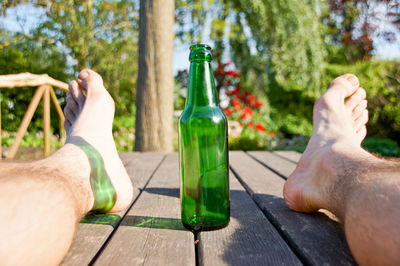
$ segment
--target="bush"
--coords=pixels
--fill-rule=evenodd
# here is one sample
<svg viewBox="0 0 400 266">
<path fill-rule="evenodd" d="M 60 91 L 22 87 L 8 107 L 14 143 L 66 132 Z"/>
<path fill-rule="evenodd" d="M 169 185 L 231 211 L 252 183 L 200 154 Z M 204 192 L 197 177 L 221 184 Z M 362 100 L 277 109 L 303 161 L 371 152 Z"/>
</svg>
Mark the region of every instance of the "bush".
<svg viewBox="0 0 400 266">
<path fill-rule="evenodd" d="M 387 138 L 371 137 L 372 138 L 367 138 L 363 141 L 362 146 L 364 148 L 369 151 L 369 152 L 378 154 L 385 157 L 400 157 L 400 148 L 395 141 L 392 140 Z"/>
<path fill-rule="evenodd" d="M 115 116 L 113 124 L 113 135 L 116 146 L 118 152 L 130 152 L 134 150 L 135 134 L 135 108 L 132 108 L 131 111 L 134 114 L 126 116 Z"/>
<path fill-rule="evenodd" d="M 370 117 L 368 124 L 367 123 L 368 136 L 380 136 L 390 138 L 400 143 L 400 105 L 397 104 L 400 97 L 400 61 L 394 61 L 374 60 L 370 61 L 359 62 L 353 65 L 344 66 L 342 65 L 330 65 L 326 68 L 325 79 L 325 87 L 328 87 L 330 81 L 337 76 L 346 73 L 353 73 L 359 77 L 361 86 L 367 91 L 368 108 Z"/>
</svg>

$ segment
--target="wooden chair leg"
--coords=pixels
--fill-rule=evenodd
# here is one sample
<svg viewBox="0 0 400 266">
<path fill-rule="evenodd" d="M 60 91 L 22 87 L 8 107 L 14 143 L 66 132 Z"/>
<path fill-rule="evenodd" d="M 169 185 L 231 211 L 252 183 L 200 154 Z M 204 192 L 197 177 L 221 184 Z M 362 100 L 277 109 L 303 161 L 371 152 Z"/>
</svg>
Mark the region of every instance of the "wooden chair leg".
<svg viewBox="0 0 400 266">
<path fill-rule="evenodd" d="M 51 86 L 46 86 L 43 97 L 43 133 L 44 141 L 43 152 L 44 156 L 45 156 L 49 155 L 50 151 L 50 90 Z"/>
<path fill-rule="evenodd" d="M 62 109 L 59 103 L 56 95 L 53 88 L 51 88 L 50 91 L 50 95 L 54 105 L 56 109 L 56 111 L 59 117 L 60 136 L 61 141 L 66 139 L 66 133 L 64 129 L 64 123 L 65 117 Z"/>
<path fill-rule="evenodd" d="M 33 97 L 23 118 L 18 130 L 14 141 L 6 157 L 9 158 L 14 158 L 15 155 L 17 151 L 21 141 L 26 131 L 35 111 L 45 90 L 47 86 L 48 85 L 42 85 L 37 88 Z"/>
<path fill-rule="evenodd" d="M 1 120 L 1 96 L 0 98 L 0 160 L 2 160 L 2 135 Z"/>
</svg>

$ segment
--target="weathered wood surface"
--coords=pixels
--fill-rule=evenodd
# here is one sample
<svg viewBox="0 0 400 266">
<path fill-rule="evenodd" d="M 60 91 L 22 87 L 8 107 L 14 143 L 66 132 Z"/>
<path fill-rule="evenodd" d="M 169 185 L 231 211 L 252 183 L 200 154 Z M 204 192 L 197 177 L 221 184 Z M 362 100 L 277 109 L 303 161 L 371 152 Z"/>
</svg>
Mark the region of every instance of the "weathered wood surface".
<svg viewBox="0 0 400 266">
<path fill-rule="evenodd" d="M 195 257 L 194 238 L 192 233 L 184 229 L 181 223 L 180 217 L 179 182 L 178 159 L 178 154 L 169 154 L 155 173 L 143 192 L 122 221 L 120 225 L 110 241 L 97 259 L 94 265 L 195 265 Z"/>
<path fill-rule="evenodd" d="M 120 222 L 127 210 L 114 214 L 88 216 L 87 223 L 80 223 L 73 243 L 68 254 L 61 265 L 85 265 L 89 264 L 99 251 Z M 143 154 L 137 153 L 127 153 L 121 154 L 121 158 L 134 185 L 134 200 L 135 200 L 150 178 L 165 157 L 165 155 L 158 153 L 147 153 Z"/>
<path fill-rule="evenodd" d="M 295 170 L 296 166 L 296 164 L 288 162 L 287 160 L 283 160 L 282 158 L 271 152 L 257 151 L 253 151 L 255 152 L 247 152 L 250 156 L 257 160 L 260 163 L 266 167 L 279 175 L 283 178 L 285 179 Z"/>
<path fill-rule="evenodd" d="M 293 163 L 297 163 L 299 160 L 301 156 L 301 154 L 297 152 L 293 151 L 275 151 L 272 153 L 276 154 L 281 157 L 289 160 L 293 162 Z"/>
<path fill-rule="evenodd" d="M 299 155 L 293 152 L 230 152 L 231 179 L 231 223 L 225 228 L 220 230 L 200 233 L 197 246 L 193 244 L 194 238 L 193 234 L 183 228 L 180 218 L 178 154 L 165 155 L 157 153 L 122 153 L 121 157 L 128 172 L 134 183 L 134 201 L 131 208 L 117 214 L 92 216 L 85 222 L 80 224 L 73 246 L 64 261 L 63 265 L 85 265 L 89 264 L 104 265 L 196 265 L 196 256 L 200 265 L 355 265 L 344 238 L 340 225 L 321 213 L 311 215 L 293 212 L 285 204 L 281 194 L 285 180 L 294 168 Z"/>
<path fill-rule="evenodd" d="M 284 179 L 258 162 L 247 154 L 243 152 L 230 152 L 230 159 L 231 168 L 244 186 L 252 198 L 258 205 L 270 221 L 285 239 L 303 263 L 313 265 L 355 265 L 355 262 L 349 250 L 339 223 L 332 220 L 322 213 L 312 214 L 314 215 L 292 212 L 286 205 L 282 197 L 282 192 L 284 183 Z M 282 172 L 285 171 L 277 167 L 280 164 L 263 161 L 263 163 Z M 263 156 L 258 156 L 259 160 L 263 160 Z M 287 159 L 287 163 L 291 163 Z"/>
<path fill-rule="evenodd" d="M 229 225 L 223 229 L 214 231 L 205 232 L 201 232 L 199 238 L 199 257 L 201 265 L 303 265 L 286 243 L 249 196 L 231 172 L 230 182 L 231 218 Z"/>
<path fill-rule="evenodd" d="M 34 87 L 44 85 L 49 85 L 54 86 L 68 92 L 68 84 L 61 81 L 56 80 L 52 78 L 46 74 L 36 75 L 38 74 L 33 74 L 26 72 L 27 73 L 14 74 L 4 75 L 0 75 L 0 88 L 5 88 L 22 87 L 29 86 Z"/>
</svg>

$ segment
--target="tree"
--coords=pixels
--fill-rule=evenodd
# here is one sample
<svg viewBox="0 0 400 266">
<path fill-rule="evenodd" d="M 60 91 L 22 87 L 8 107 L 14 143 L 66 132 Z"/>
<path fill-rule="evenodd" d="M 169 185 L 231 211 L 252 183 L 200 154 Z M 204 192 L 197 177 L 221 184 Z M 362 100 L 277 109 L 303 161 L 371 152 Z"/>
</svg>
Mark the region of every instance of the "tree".
<svg viewBox="0 0 400 266">
<path fill-rule="evenodd" d="M 75 73 L 86 67 L 94 69 L 102 75 L 105 85 L 117 103 L 116 108 L 117 114 L 130 111 L 135 99 L 135 86 L 137 70 L 137 48 L 138 14 L 135 8 L 135 1 L 129 0 L 110 0 L 106 1 L 90 0 L 60 1 L 38 0 L 28 1 L 21 0 L 17 1 L 10 1 L 9 6 L 28 2 L 45 10 L 46 16 L 43 22 L 28 36 L 20 32 L 17 37 L 21 36 L 39 41 L 45 46 L 58 46 L 64 49 L 67 55 L 75 62 L 73 66 Z"/>
<path fill-rule="evenodd" d="M 39 74 L 47 73 L 52 77 L 59 80 L 66 80 L 72 78 L 67 69 L 65 54 L 55 46 L 46 46 L 29 39 L 23 39 L 16 42 L 12 42 L 2 49 L 0 56 L 0 75 L 28 72 Z M 2 124 L 3 130 L 10 131 L 16 131 L 20 124 L 22 118 L 26 111 L 26 109 L 36 89 L 23 87 L 14 89 L 0 89 L 0 94 L 2 105 Z M 41 130 L 42 124 L 42 108 L 37 108 L 33 119 L 29 129 L 34 131 Z M 0 30 L 0 43 L 5 43 L 4 39 L 11 39 L 15 38 L 12 34 L 4 30 Z M 59 124 L 57 116 L 51 115 L 52 120 L 51 124 L 57 133 Z M 61 100 L 65 93 L 56 90 L 56 92 Z"/>
<path fill-rule="evenodd" d="M 136 119 L 136 128 L 135 151 L 158 151 L 169 152 L 173 151 L 173 129 L 172 125 L 173 111 L 173 88 L 174 84 L 172 70 L 173 39 L 174 7 L 174 0 L 140 0 L 139 45 L 139 70 L 137 84 L 137 95 L 136 102 L 137 106 Z"/>
<path fill-rule="evenodd" d="M 373 41 L 375 37 L 383 37 L 386 41 L 391 42 L 395 41 L 400 29 L 400 4 L 398 0 L 328 0 L 329 7 L 323 17 L 323 21 L 327 26 L 329 39 L 328 41 L 329 61 L 333 63 L 343 63 L 341 64 L 352 63 L 361 60 L 369 60 L 372 56 L 374 52 L 374 45 Z M 379 27 L 381 23 L 385 23 L 385 27 Z M 394 27 L 387 27 L 387 25 L 393 25 Z"/>
</svg>

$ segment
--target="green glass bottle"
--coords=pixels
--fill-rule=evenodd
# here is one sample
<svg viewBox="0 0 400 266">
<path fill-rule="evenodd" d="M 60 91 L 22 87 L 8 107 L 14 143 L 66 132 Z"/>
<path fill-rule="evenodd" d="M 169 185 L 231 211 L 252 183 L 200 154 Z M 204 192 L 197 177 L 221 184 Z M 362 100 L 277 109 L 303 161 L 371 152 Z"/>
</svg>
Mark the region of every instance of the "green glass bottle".
<svg viewBox="0 0 400 266">
<path fill-rule="evenodd" d="M 227 120 L 218 103 L 213 74 L 210 63 L 212 59 L 211 47 L 203 44 L 191 45 L 189 58 L 190 64 L 188 90 L 185 108 L 179 119 L 179 143 L 181 190 L 181 217 L 183 225 L 191 231 L 219 229 L 229 224 L 230 217 L 228 152 L 227 131 Z"/>
</svg>

